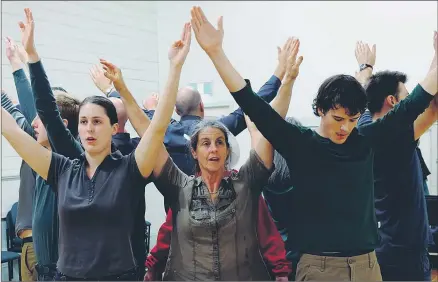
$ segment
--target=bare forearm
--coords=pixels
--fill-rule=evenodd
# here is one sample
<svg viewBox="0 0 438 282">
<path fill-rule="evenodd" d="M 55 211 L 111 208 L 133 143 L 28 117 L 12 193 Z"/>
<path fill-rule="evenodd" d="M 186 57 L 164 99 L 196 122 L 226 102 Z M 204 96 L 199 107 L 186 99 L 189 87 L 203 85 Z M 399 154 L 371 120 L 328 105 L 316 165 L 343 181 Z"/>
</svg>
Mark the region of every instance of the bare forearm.
<svg viewBox="0 0 438 282">
<path fill-rule="evenodd" d="M 31 52 L 28 52 L 28 63 L 35 63 L 39 61 L 40 59 L 39 55 L 38 54 L 35 49 L 35 51 Z"/>
<path fill-rule="evenodd" d="M 283 80 L 283 79 L 285 75 L 286 71 L 285 67 L 283 67 L 279 64 L 278 66 L 277 64 L 276 70 L 275 68 L 274 74 L 278 79 Z"/>
<path fill-rule="evenodd" d="M 236 92 L 244 88 L 246 84 L 245 80 L 239 74 L 232 65 L 226 56 L 222 49 L 214 53 L 208 54 L 224 83 L 230 92 Z"/>
<path fill-rule="evenodd" d="M 6 128 L 8 129 L 2 131 L 3 135 L 23 160 L 39 175 L 44 179 L 47 179 L 48 172 L 51 160 L 51 152 L 46 149 L 36 142 L 31 136 L 26 133 L 16 125 L 17 126 L 11 127 Z"/>
<path fill-rule="evenodd" d="M 13 73 L 18 70 L 23 69 L 23 63 L 19 60 L 11 60 L 10 62 L 12 70 L 12 74 Z"/>
<path fill-rule="evenodd" d="M 372 70 L 371 68 L 367 68 L 357 73 L 356 78 L 361 84 L 362 85 L 364 86 L 372 75 Z"/>
<path fill-rule="evenodd" d="M 425 78 L 420 84 L 425 91 L 431 95 L 436 95 L 438 90 L 438 77 L 437 68 L 435 67 L 436 68 L 432 68 L 428 73 Z"/>
<path fill-rule="evenodd" d="M 278 95 L 276 97 L 271 103 L 272 108 L 281 116 L 285 118 L 289 109 L 290 101 L 291 101 L 292 91 L 295 80 L 292 80 L 292 81 L 285 83 L 280 87 Z"/>
<path fill-rule="evenodd" d="M 168 77 L 163 93 L 163 94 L 160 98 L 159 102 L 155 111 L 154 117 L 151 124 L 155 127 L 156 130 L 166 130 L 173 112 L 176 101 L 176 98 L 178 90 L 181 72 L 181 66 L 174 66 L 170 65 Z"/>
<path fill-rule="evenodd" d="M 140 137 L 144 135 L 146 131 L 150 124 L 150 120 L 147 116 L 139 106 L 127 87 L 118 90 L 120 94 L 122 100 L 126 108 L 128 115 L 130 121 L 137 133 Z"/>
<path fill-rule="evenodd" d="M 433 69 L 438 67 L 438 64 L 437 55 L 435 52 L 435 54 L 429 69 L 429 72 L 433 71 Z"/>
<path fill-rule="evenodd" d="M 160 160 L 157 160 L 163 146 L 164 136 L 166 131 L 175 105 L 181 71 L 181 66 L 171 66 L 169 72 L 169 76 L 161 99 L 160 99 L 152 121 L 150 125 L 143 135 L 137 148 L 135 154 L 138 166 L 143 176 L 148 177 L 154 169 Z"/>
</svg>

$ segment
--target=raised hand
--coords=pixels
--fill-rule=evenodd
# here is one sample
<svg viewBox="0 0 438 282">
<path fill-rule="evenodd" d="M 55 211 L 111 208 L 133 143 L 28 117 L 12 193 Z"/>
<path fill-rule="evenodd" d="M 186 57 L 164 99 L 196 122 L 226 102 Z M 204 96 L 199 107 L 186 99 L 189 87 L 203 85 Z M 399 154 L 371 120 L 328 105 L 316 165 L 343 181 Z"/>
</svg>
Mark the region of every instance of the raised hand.
<svg viewBox="0 0 438 282">
<path fill-rule="evenodd" d="M 275 74 L 280 80 L 282 80 L 284 76 L 286 71 L 287 61 L 292 44 L 292 41 L 296 38 L 292 37 L 291 37 L 284 43 L 283 48 L 281 48 L 277 46 L 278 56 L 278 64 L 276 69 Z"/>
<path fill-rule="evenodd" d="M 6 46 L 6 55 L 8 59 L 11 63 L 14 62 L 18 62 L 19 64 L 20 60 L 21 62 L 18 49 L 18 45 L 15 42 L 11 37 L 8 36 L 4 38 Z"/>
<path fill-rule="evenodd" d="M 376 61 L 376 45 L 374 44 L 371 50 L 369 46 L 369 45 L 362 42 L 363 41 L 358 41 L 356 44 L 355 54 L 357 61 L 359 65 L 366 64 L 370 64 L 368 65 L 374 66 Z"/>
<path fill-rule="evenodd" d="M 155 110 L 158 104 L 159 100 L 159 95 L 157 93 L 153 93 L 153 94 L 145 99 L 144 99 L 143 103 L 143 107 L 147 110 Z"/>
<path fill-rule="evenodd" d="M 190 23 L 185 23 L 181 37 L 181 39 L 173 43 L 168 53 L 168 57 L 170 62 L 175 66 L 182 66 L 184 63 L 188 53 L 190 49 L 191 37 L 191 27 Z"/>
<path fill-rule="evenodd" d="M 100 59 L 100 63 L 101 63 L 104 70 L 105 70 L 104 75 L 107 78 L 111 81 L 118 92 L 122 95 L 122 89 L 123 91 L 125 87 L 126 89 L 126 85 L 123 79 L 121 70 L 113 64 L 110 62 L 103 59 Z"/>
<path fill-rule="evenodd" d="M 27 53 L 29 56 L 35 54 L 36 50 L 34 42 L 34 31 L 35 25 L 32 13 L 30 9 L 25 7 L 24 12 L 25 10 L 26 20 L 24 24 L 21 20 L 18 24 L 21 30 L 22 36 L 22 42 L 24 49 Z"/>
<path fill-rule="evenodd" d="M 91 69 L 90 70 L 90 76 L 97 88 L 106 95 L 107 95 L 112 86 L 112 81 L 108 78 L 106 77 L 102 68 L 101 68 L 97 65 L 93 65 Z"/>
<path fill-rule="evenodd" d="M 193 7 L 191 10 L 191 23 L 197 40 L 202 49 L 207 53 L 212 53 L 221 50 L 224 35 L 223 24 L 223 16 L 219 17 L 218 22 L 218 29 L 214 28 L 212 24 L 208 21 L 201 8 L 199 7 Z"/>
<path fill-rule="evenodd" d="M 300 43 L 299 39 L 294 38 L 291 42 L 289 48 L 287 62 L 286 68 L 286 72 L 285 76 L 283 80 L 283 83 L 288 83 L 296 79 L 299 74 L 299 69 L 301 64 L 303 60 L 303 58 L 301 55 L 297 60 L 297 55 L 299 50 L 300 44 Z"/>
<path fill-rule="evenodd" d="M 434 31 L 434 35 L 433 44 L 435 52 L 438 53 L 437 44 L 438 46 L 438 35 L 437 31 Z"/>
</svg>

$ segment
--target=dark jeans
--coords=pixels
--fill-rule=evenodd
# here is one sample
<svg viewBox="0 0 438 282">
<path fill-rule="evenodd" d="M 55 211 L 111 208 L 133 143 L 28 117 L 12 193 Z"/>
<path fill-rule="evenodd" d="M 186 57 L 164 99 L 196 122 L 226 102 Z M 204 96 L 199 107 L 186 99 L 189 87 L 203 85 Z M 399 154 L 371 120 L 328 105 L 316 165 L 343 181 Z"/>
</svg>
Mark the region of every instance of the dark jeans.
<svg viewBox="0 0 438 282">
<path fill-rule="evenodd" d="M 56 264 L 45 265 L 41 265 L 37 264 L 35 267 L 36 271 L 37 271 L 38 277 L 37 276 L 38 281 L 54 281 L 57 272 L 56 265 Z"/>
<path fill-rule="evenodd" d="M 68 276 L 58 271 L 55 278 L 55 281 L 137 281 L 137 276 L 138 274 L 135 268 L 132 270 L 119 274 L 100 277 L 86 278 L 77 278 Z"/>
<path fill-rule="evenodd" d="M 411 251 L 403 253 L 398 251 L 397 254 L 389 254 L 377 253 L 378 263 L 379 261 L 383 281 L 431 281 L 431 266 L 429 261 L 427 249 L 423 251 L 413 252 Z"/>
</svg>

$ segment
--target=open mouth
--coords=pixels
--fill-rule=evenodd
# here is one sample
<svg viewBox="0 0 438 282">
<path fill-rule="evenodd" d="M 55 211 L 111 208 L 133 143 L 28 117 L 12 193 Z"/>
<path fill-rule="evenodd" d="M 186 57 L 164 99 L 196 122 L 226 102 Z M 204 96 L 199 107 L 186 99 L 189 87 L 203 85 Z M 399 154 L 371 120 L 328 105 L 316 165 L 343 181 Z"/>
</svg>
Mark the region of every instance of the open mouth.
<svg viewBox="0 0 438 282">
<path fill-rule="evenodd" d="M 208 159 L 210 161 L 216 162 L 219 161 L 219 158 L 217 157 L 213 157 Z"/>
<path fill-rule="evenodd" d="M 87 137 L 89 138 L 86 138 L 87 143 L 92 143 L 96 141 L 96 139 L 92 137 Z"/>
</svg>

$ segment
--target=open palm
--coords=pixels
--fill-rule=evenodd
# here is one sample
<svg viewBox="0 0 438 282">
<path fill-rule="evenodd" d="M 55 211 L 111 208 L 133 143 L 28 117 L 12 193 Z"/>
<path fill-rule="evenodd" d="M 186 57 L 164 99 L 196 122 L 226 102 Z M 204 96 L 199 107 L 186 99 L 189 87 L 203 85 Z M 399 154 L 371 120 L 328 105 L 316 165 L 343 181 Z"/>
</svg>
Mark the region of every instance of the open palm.
<svg viewBox="0 0 438 282">
<path fill-rule="evenodd" d="M 303 60 L 303 58 L 301 55 L 297 60 L 297 55 L 299 50 L 300 44 L 300 43 L 299 39 L 293 39 L 291 45 L 289 53 L 289 56 L 287 60 L 286 75 L 287 79 L 293 80 L 296 79 L 299 74 L 299 68 Z"/>
<path fill-rule="evenodd" d="M 224 35 L 223 24 L 223 19 L 221 16 L 218 21 L 218 29 L 214 28 L 212 24 L 208 20 L 200 7 L 193 7 L 191 11 L 191 23 L 197 40 L 202 49 L 206 52 L 211 52 L 221 48 L 223 40 Z"/>
<path fill-rule="evenodd" d="M 183 31 L 181 37 L 181 39 L 173 43 L 168 53 L 168 58 L 172 64 L 180 66 L 184 64 L 185 60 L 190 49 L 191 39 L 191 27 L 190 23 L 186 23 L 184 26 Z"/>
<path fill-rule="evenodd" d="M 19 24 L 20 29 L 22 34 L 22 44 L 25 50 L 28 54 L 30 54 L 35 52 L 34 38 L 34 30 L 35 26 L 33 16 L 31 11 L 28 7 L 23 10 L 25 11 L 26 19 L 25 23 L 24 23 L 20 21 Z"/>
</svg>

